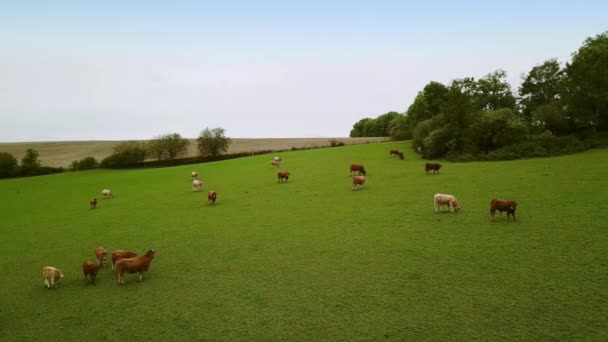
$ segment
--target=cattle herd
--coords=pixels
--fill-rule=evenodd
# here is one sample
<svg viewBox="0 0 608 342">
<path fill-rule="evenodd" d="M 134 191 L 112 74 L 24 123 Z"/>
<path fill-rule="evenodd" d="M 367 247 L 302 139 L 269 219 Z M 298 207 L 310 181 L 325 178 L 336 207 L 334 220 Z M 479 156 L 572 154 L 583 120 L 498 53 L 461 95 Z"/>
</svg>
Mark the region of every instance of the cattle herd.
<svg viewBox="0 0 608 342">
<path fill-rule="evenodd" d="M 124 277 L 125 273 L 139 273 L 139 280 L 142 281 L 144 272 L 148 271 L 155 254 L 155 250 L 149 250 L 143 255 L 139 256 L 135 253 L 124 250 L 114 250 L 111 254 L 112 270 L 116 272 L 119 285 L 125 283 Z M 95 284 L 96 274 L 106 264 L 108 252 L 102 247 L 97 247 L 94 251 L 96 262 L 84 261 L 82 265 L 85 284 Z M 451 213 L 459 212 L 460 208 L 459 202 L 455 196 L 448 194 L 435 194 L 433 198 L 433 206 L 436 213 L 443 212 L 446 206 Z M 510 200 L 491 199 L 490 204 L 490 221 L 495 221 L 495 211 L 507 212 L 507 221 L 511 216 L 515 222 L 516 201 Z M 366 179 L 367 172 L 362 164 L 350 164 L 349 174 L 352 178 L 352 191 L 363 189 Z M 64 276 L 64 272 L 56 267 L 46 266 L 43 269 L 43 280 L 47 288 L 53 288 Z M 197 172 L 193 171 L 191 175 L 192 181 L 192 191 L 201 192 L 203 183 Z M 438 163 L 425 163 L 424 169 L 426 174 L 438 174 L 442 166 Z M 277 176 L 279 184 L 288 182 L 290 171 L 278 171 Z M 208 205 L 214 205 L 217 199 L 217 191 L 209 190 L 208 195 Z M 115 197 L 111 189 L 102 189 L 102 199 L 109 199 Z M 280 167 L 283 158 L 275 157 L 270 162 L 271 168 Z M 389 150 L 389 156 L 398 156 L 402 161 L 405 157 L 404 153 L 397 150 Z M 95 209 L 98 203 L 97 198 L 91 198 L 89 204 L 91 209 Z M 421 153 L 421 146 L 416 150 Z"/>
</svg>

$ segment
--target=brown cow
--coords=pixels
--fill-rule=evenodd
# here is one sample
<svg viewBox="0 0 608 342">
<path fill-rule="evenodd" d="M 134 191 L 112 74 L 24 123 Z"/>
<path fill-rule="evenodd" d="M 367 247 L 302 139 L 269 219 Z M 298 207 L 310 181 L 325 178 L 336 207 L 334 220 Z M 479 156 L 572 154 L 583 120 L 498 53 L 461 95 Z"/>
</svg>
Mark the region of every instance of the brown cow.
<svg viewBox="0 0 608 342">
<path fill-rule="evenodd" d="M 278 179 L 279 183 L 284 182 L 282 181 L 287 182 L 290 175 L 290 173 L 286 171 L 279 171 L 277 174 Z"/>
<path fill-rule="evenodd" d="M 214 191 L 209 191 L 208 194 L 208 202 L 210 205 L 214 205 L 217 198 L 217 193 Z"/>
<path fill-rule="evenodd" d="M 364 182 L 365 184 L 365 176 L 353 176 L 352 178 L 352 182 L 353 186 L 352 191 L 355 191 L 358 185 L 361 190 L 363 187 Z"/>
<path fill-rule="evenodd" d="M 86 261 L 84 261 L 82 266 L 83 268 L 84 280 L 85 284 L 91 283 L 91 284 L 95 285 L 96 274 L 101 267 L 101 265 L 98 265 L 92 262 Z"/>
<path fill-rule="evenodd" d="M 442 166 L 441 164 L 437 163 L 426 163 L 425 166 L 425 173 L 429 174 L 429 171 L 433 171 L 433 173 L 439 173 L 439 171 Z"/>
<path fill-rule="evenodd" d="M 137 256 L 137 254 L 135 253 L 123 250 L 114 250 L 111 257 L 112 259 L 112 270 L 115 270 L 115 265 L 118 260 L 125 258 L 132 258 Z"/>
<path fill-rule="evenodd" d="M 94 198 L 90 200 L 90 207 L 91 209 L 95 209 L 97 204 L 97 200 L 98 199 Z"/>
<path fill-rule="evenodd" d="M 105 262 L 106 262 L 108 253 L 106 249 L 102 247 L 97 247 L 95 250 L 95 255 L 97 263 L 101 267 L 103 267 Z"/>
<path fill-rule="evenodd" d="M 389 153 L 390 156 L 398 156 L 402 161 L 404 158 L 404 153 L 400 151 L 396 150 L 390 150 Z"/>
<path fill-rule="evenodd" d="M 512 216 L 514 221 L 516 222 L 515 213 L 517 206 L 517 202 L 510 200 L 506 200 L 492 199 L 490 203 L 490 218 L 493 223 L 496 209 L 502 214 L 503 210 L 507 212 L 507 218 L 508 220 L 510 215 Z"/>
<path fill-rule="evenodd" d="M 358 175 L 366 175 L 366 171 L 363 165 L 353 164 L 351 164 L 350 167 L 350 174 L 351 176 L 353 172 L 358 172 Z"/>
<path fill-rule="evenodd" d="M 43 267 L 43 279 L 47 288 L 51 288 L 55 286 L 58 282 L 64 278 L 64 272 L 61 270 L 57 268 L 50 266 L 47 266 Z"/>
<path fill-rule="evenodd" d="M 116 270 L 119 284 L 124 284 L 124 273 L 139 273 L 139 281 L 142 281 L 143 277 L 143 273 L 149 270 L 150 264 L 155 254 L 155 250 L 148 250 L 145 255 L 139 256 L 137 257 L 120 259 L 116 264 Z"/>
</svg>

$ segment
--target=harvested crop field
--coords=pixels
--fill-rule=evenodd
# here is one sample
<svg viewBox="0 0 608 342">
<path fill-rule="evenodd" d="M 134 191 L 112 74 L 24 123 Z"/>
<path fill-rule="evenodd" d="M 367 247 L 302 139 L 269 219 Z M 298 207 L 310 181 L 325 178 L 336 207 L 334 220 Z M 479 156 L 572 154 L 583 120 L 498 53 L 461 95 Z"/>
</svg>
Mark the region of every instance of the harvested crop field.
<svg viewBox="0 0 608 342">
<path fill-rule="evenodd" d="M 61 142 L 31 142 L 9 143 L 0 143 L 0 152 L 6 152 L 12 154 L 19 160 L 25 155 L 25 151 L 29 148 L 37 150 L 40 154 L 40 160 L 44 166 L 61 167 L 68 167 L 72 161 L 91 156 L 99 161 L 111 154 L 114 146 L 123 141 L 63 141 Z M 378 137 L 368 138 L 255 138 L 233 138 L 228 153 L 239 153 L 271 150 L 276 151 L 288 150 L 294 148 L 310 148 L 330 146 L 330 139 L 334 139 L 347 145 L 386 141 L 388 138 Z M 195 139 L 190 139 L 191 143 L 186 157 L 197 155 Z"/>
</svg>

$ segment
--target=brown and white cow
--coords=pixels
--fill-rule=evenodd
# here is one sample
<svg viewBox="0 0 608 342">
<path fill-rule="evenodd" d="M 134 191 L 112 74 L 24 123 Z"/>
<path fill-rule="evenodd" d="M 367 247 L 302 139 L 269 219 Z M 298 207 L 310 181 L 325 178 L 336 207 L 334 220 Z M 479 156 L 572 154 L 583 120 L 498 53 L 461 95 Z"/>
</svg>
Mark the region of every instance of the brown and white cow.
<svg viewBox="0 0 608 342">
<path fill-rule="evenodd" d="M 435 212 L 442 211 L 443 213 L 443 205 L 447 205 L 452 213 L 461 209 L 458 201 L 455 196 L 447 194 L 435 194 L 434 196 L 434 200 L 433 200 Z"/>
<path fill-rule="evenodd" d="M 507 212 L 507 218 L 508 220 L 510 215 L 512 216 L 514 221 L 516 222 L 515 213 L 517 206 L 517 202 L 510 200 L 506 200 L 492 199 L 490 203 L 490 217 L 491 221 L 494 221 L 495 213 L 497 209 L 502 215 L 503 210 Z"/>
<path fill-rule="evenodd" d="M 124 273 L 139 273 L 139 281 L 142 281 L 143 277 L 143 273 L 148 271 L 152 260 L 154 258 L 155 252 L 154 250 L 148 250 L 145 255 L 140 256 L 131 258 L 126 258 L 118 260 L 116 264 L 116 271 L 118 279 L 118 284 L 124 284 Z"/>
<path fill-rule="evenodd" d="M 193 171 L 191 174 L 192 179 L 195 180 L 193 179 L 198 179 L 198 175 L 199 176 L 197 172 Z"/>
<path fill-rule="evenodd" d="M 290 174 L 290 172 L 284 171 L 279 171 L 277 174 L 278 179 L 279 183 L 283 182 L 287 182 L 289 178 Z"/>
<path fill-rule="evenodd" d="M 365 176 L 353 176 L 352 179 L 352 191 L 354 191 L 358 188 L 357 187 L 360 189 L 363 189 L 363 186 L 365 182 Z"/>
<path fill-rule="evenodd" d="M 50 288 L 55 287 L 56 284 L 64 278 L 64 272 L 61 270 L 57 268 L 50 266 L 45 266 L 42 271 L 43 275 L 43 279 L 47 288 Z"/>
<path fill-rule="evenodd" d="M 208 192 L 208 202 L 210 205 L 214 205 L 217 198 L 217 194 L 216 191 L 212 191 L 212 190 Z"/>
<path fill-rule="evenodd" d="M 91 284 L 95 285 L 95 281 L 97 273 L 101 266 L 89 261 L 84 261 L 82 266 L 83 268 L 84 280 L 85 284 L 91 283 Z"/>
<path fill-rule="evenodd" d="M 195 178 L 192 182 L 192 191 L 196 191 L 200 192 L 203 184 L 202 180 L 196 179 Z"/>
<path fill-rule="evenodd" d="M 353 172 L 357 172 L 358 175 L 366 175 L 366 171 L 363 165 L 353 164 L 351 164 L 350 167 L 350 175 L 354 174 L 353 173 Z"/>
<path fill-rule="evenodd" d="M 425 173 L 427 173 L 427 174 L 431 171 L 434 173 L 439 173 L 440 168 L 441 170 L 442 165 L 438 163 L 426 163 L 425 166 Z"/>
<path fill-rule="evenodd" d="M 96 198 L 92 198 L 94 199 L 90 199 L 90 207 L 91 209 L 95 209 L 97 205 L 97 203 L 98 203 Z"/>
<path fill-rule="evenodd" d="M 398 150 L 390 150 L 389 153 L 390 156 L 398 156 L 402 161 L 404 158 L 404 153 Z"/>
<path fill-rule="evenodd" d="M 112 270 L 115 270 L 115 265 L 118 260 L 125 258 L 132 258 L 136 256 L 137 256 L 137 254 L 129 251 L 123 250 L 114 250 L 111 255 L 112 263 Z"/>
<path fill-rule="evenodd" d="M 95 250 L 95 254 L 97 265 L 100 265 L 98 266 L 103 267 L 107 259 L 107 257 L 108 253 L 106 249 L 102 247 L 97 247 Z"/>
<path fill-rule="evenodd" d="M 103 189 L 102 192 L 102 197 L 105 199 L 112 198 L 114 196 L 112 191 L 109 189 Z"/>
<path fill-rule="evenodd" d="M 274 160 L 272 160 L 270 164 L 271 168 L 281 167 L 280 166 L 280 161 Z"/>
</svg>

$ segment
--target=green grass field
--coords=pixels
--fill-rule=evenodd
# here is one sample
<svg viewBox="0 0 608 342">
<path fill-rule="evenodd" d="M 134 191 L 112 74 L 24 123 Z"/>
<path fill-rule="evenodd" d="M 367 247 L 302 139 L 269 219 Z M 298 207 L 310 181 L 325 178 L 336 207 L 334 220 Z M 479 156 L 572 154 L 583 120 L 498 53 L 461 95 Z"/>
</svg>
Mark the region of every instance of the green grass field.
<svg viewBox="0 0 608 342">
<path fill-rule="evenodd" d="M 119 171 L 102 170 L 0 181 L 0 341 L 91 340 L 336 341 L 508 340 L 608 341 L 608 334 L 608 150 L 593 150 L 573 156 L 506 162 L 444 163 L 441 175 L 424 175 L 423 161 L 412 153 L 409 143 L 392 142 L 282 153 L 284 169 L 292 173 L 288 184 L 278 184 L 268 155 L 183 167 Z M 93 249 L 98 246 L 142 252 L 150 248 L 158 252 L 141 284 L 135 275 L 128 276 L 126 286 L 119 286 L 109 267 L 99 272 L 96 286 L 84 286 L 81 270 L 82 260 L 94 260 Z M 491 224 L 488 214 L 490 198 L 515 199 L 518 203 L 517 222 L 507 221 L 504 214 Z M 434 214 L 431 197 L 438 192 L 455 194 L 463 207 L 459 214 Z M 366 189 L 352 193 L 348 169 L 350 163 L 363 163 L 368 171 Z M 45 289 L 40 271 L 46 264 L 64 269 L 66 276 L 56 289 Z M 102 188 L 112 188 L 117 198 L 101 201 L 96 211 L 88 209 L 88 198 L 99 197 Z M 204 182 L 202 193 L 191 192 L 190 171 L 197 170 Z M 206 205 L 206 190 L 218 191 L 216 207 Z M 404 161 L 387 156 L 390 148 L 406 150 Z"/>
</svg>

